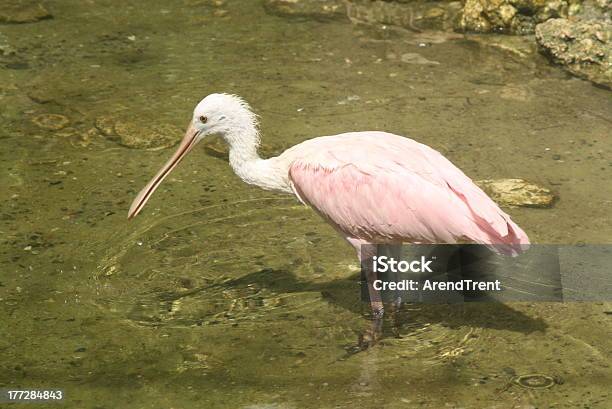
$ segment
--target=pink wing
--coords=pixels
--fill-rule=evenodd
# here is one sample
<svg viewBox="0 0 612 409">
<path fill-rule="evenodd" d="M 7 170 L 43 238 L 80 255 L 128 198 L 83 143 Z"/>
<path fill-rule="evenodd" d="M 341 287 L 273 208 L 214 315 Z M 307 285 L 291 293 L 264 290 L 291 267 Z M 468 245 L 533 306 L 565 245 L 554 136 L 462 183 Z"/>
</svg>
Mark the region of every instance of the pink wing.
<svg viewBox="0 0 612 409">
<path fill-rule="evenodd" d="M 525 250 L 529 242 L 527 235 L 478 187 L 460 170 L 435 150 L 404 137 L 380 132 L 361 132 L 313 139 L 303 144 L 304 154 L 294 150 L 296 157 L 289 168 L 289 176 L 297 196 L 348 236 L 372 242 L 455 243 L 459 241 L 468 241 L 490 245 L 505 254 L 515 254 Z"/>
</svg>

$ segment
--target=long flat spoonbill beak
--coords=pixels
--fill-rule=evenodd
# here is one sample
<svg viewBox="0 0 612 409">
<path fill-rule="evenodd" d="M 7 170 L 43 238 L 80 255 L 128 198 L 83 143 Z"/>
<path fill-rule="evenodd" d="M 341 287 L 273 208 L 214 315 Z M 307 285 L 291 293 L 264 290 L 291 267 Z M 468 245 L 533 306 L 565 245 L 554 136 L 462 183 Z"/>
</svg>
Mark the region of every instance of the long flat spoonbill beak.
<svg viewBox="0 0 612 409">
<path fill-rule="evenodd" d="M 131 219 L 139 213 L 155 191 L 166 177 L 194 147 L 198 141 L 199 130 L 195 128 L 192 120 L 189 124 L 184 137 L 176 151 L 173 155 L 164 165 L 160 170 L 137 195 L 130 207 L 128 214 L 128 219 Z"/>
</svg>

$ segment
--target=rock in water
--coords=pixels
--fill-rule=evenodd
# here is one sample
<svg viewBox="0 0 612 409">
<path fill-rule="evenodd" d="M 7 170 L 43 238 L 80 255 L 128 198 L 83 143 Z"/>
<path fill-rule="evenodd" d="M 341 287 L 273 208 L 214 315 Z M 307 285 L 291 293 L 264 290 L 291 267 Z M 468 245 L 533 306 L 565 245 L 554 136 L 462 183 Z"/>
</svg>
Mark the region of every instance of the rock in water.
<svg viewBox="0 0 612 409">
<path fill-rule="evenodd" d="M 62 115 L 56 114 L 40 114 L 32 118 L 32 122 L 41 128 L 55 131 L 60 130 L 69 124 L 70 120 L 66 117 Z"/>
<path fill-rule="evenodd" d="M 567 17 L 572 9 L 572 5 L 577 4 L 577 0 L 523 0 L 519 1 L 513 0 L 464 0 L 464 7 L 457 24 L 458 30 L 477 32 L 502 32 L 514 34 L 526 34 L 533 33 L 536 24 L 543 22 L 551 18 Z"/>
<path fill-rule="evenodd" d="M 611 42 L 612 34 L 612 23 L 604 20 L 594 20 L 572 21 L 565 19 L 553 19 L 536 26 L 536 39 L 541 52 L 550 57 L 554 62 L 559 64 L 573 74 L 608 88 L 612 89 L 612 46 Z"/>
<path fill-rule="evenodd" d="M 406 53 L 401 56 L 400 60 L 405 63 L 423 65 L 438 65 L 441 64 L 437 61 L 429 60 L 417 53 Z"/>
<path fill-rule="evenodd" d="M 119 120 L 114 121 L 114 118 L 107 116 L 101 116 L 95 119 L 95 129 L 107 138 L 127 147 L 137 149 L 156 150 L 168 148 L 175 145 L 180 141 L 182 133 L 180 129 L 174 126 L 166 124 L 144 123 L 137 123 Z"/>
<path fill-rule="evenodd" d="M 494 180 L 482 180 L 474 182 L 479 186 L 496 202 L 500 205 L 505 206 L 535 207 L 538 208 L 549 208 L 554 204 L 555 197 L 550 190 L 539 186 L 521 179 L 496 179 Z"/>
<path fill-rule="evenodd" d="M 111 137 L 115 134 L 114 127 L 114 121 L 112 117 L 104 116 L 100 116 L 95 119 L 95 126 L 104 136 Z"/>
<path fill-rule="evenodd" d="M 268 13 L 278 15 L 290 17 L 303 17 L 321 20 L 349 20 L 356 22 L 377 25 L 381 24 L 402 27 L 414 31 L 429 29 L 443 30 L 452 29 L 462 7 L 460 1 L 434 0 L 427 1 L 397 0 L 393 1 L 385 0 L 265 0 L 264 5 Z"/>
<path fill-rule="evenodd" d="M 124 146 L 131 148 L 138 149 L 156 150 L 163 149 L 173 146 L 178 143 L 181 138 L 182 132 L 178 129 L 170 125 L 163 125 L 152 126 L 148 124 L 143 126 L 127 122 L 116 122 L 114 128 L 116 133 L 119 138 L 119 143 Z"/>
<path fill-rule="evenodd" d="M 0 3 L 0 23 L 19 24 L 36 22 L 40 20 L 52 18 L 52 14 L 41 4 L 35 1 L 19 0 L 2 0 Z"/>
<path fill-rule="evenodd" d="M 264 0 L 264 7 L 268 13 L 288 17 L 306 17 L 319 20 L 342 19 L 347 19 L 345 2 L 340 0 Z"/>
<path fill-rule="evenodd" d="M 454 22 L 461 10 L 461 3 L 457 1 L 413 1 L 409 0 L 389 1 L 355 0 L 348 0 L 347 5 L 348 16 L 352 21 L 370 24 L 381 24 L 402 27 L 414 31 L 419 31 L 428 29 L 445 30 L 453 28 Z"/>
<path fill-rule="evenodd" d="M 529 374 L 515 377 L 513 380 L 514 383 L 522 387 L 530 389 L 544 389 L 549 388 L 553 386 L 557 383 L 553 377 L 541 374 Z"/>
</svg>

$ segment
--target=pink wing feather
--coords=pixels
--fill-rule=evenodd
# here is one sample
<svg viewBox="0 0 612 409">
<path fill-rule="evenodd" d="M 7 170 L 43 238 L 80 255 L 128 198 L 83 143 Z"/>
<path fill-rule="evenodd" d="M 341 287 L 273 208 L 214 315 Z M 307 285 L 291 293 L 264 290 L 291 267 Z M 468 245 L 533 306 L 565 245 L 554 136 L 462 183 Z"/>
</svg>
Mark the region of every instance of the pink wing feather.
<svg viewBox="0 0 612 409">
<path fill-rule="evenodd" d="M 514 255 L 526 249 L 529 243 L 527 235 L 477 186 L 460 170 L 438 152 L 409 138 L 381 132 L 358 132 L 312 139 L 295 147 L 289 151 L 293 158 L 289 170 L 289 178 L 298 197 L 349 237 L 373 242 L 452 243 L 467 241 L 488 245 L 498 252 Z"/>
</svg>

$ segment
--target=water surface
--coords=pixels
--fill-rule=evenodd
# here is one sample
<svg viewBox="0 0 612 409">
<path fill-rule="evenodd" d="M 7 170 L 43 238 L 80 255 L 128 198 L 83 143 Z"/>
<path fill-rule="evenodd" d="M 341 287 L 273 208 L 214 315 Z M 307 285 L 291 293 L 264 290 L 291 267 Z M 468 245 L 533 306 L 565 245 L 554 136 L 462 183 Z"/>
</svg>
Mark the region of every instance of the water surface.
<svg viewBox="0 0 612 409">
<path fill-rule="evenodd" d="M 352 249 L 312 212 L 291 199 L 243 185 L 224 160 L 209 155 L 199 146 L 162 186 L 139 217 L 127 223 L 129 202 L 171 153 L 171 148 L 153 151 L 123 147 L 97 130 L 95 120 L 102 117 L 150 128 L 173 126 L 178 140 L 196 102 L 209 92 L 235 92 L 248 100 L 259 114 L 268 155 L 314 136 L 353 130 L 381 129 L 409 136 L 440 150 L 474 179 L 520 177 L 553 189 L 560 198 L 553 209 L 508 209 L 513 218 L 539 243 L 609 243 L 612 232 L 611 94 L 553 68 L 529 46 L 529 40 L 506 43 L 502 37 L 407 32 L 347 24 L 285 19 L 266 15 L 258 1 L 227 1 L 227 16 L 213 16 L 213 9 L 200 1 L 100 1 L 49 1 L 54 18 L 33 24 L 0 26 L 0 41 L 16 52 L 2 57 L 0 72 L 1 205 L 0 282 L 0 385 L 13 388 L 64 388 L 67 407 L 84 408 L 533 408 L 610 408 L 610 303 L 407 306 L 399 316 L 399 337 L 394 337 L 387 321 L 383 345 L 349 357 L 346 353 L 367 323 L 360 300 L 357 267 Z M 517 376 L 539 373 L 557 380 L 550 388 L 525 388 L 512 382 Z M 71 123 L 59 131 L 42 128 L 32 121 L 41 114 L 65 115 Z"/>
</svg>

